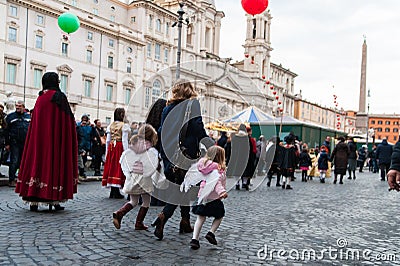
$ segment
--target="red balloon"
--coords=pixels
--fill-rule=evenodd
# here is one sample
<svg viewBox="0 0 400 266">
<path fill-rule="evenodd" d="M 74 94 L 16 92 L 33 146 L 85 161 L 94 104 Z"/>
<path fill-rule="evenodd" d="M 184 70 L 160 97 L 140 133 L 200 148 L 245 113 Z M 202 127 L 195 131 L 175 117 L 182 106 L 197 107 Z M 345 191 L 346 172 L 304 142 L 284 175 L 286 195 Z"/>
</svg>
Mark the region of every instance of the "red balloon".
<svg viewBox="0 0 400 266">
<path fill-rule="evenodd" d="M 263 74 L 262 79 L 265 79 L 265 75 L 264 76 Z"/>
<path fill-rule="evenodd" d="M 255 63 L 253 59 L 251 62 L 251 64 L 254 64 Z"/>
<path fill-rule="evenodd" d="M 255 16 L 253 15 L 259 14 L 263 12 L 267 9 L 268 5 L 268 0 L 241 0 L 241 3 L 244 10 L 249 14 Z"/>
<path fill-rule="evenodd" d="M 283 112 L 283 108 L 280 108 L 279 111 L 282 112 Z"/>
<path fill-rule="evenodd" d="M 277 101 L 279 98 L 279 96 L 274 97 L 276 98 Z"/>
<path fill-rule="evenodd" d="M 249 56 L 249 54 L 245 54 L 245 57 L 248 58 Z"/>
<path fill-rule="evenodd" d="M 278 93 L 275 91 L 273 91 L 273 94 L 276 95 Z"/>
<path fill-rule="evenodd" d="M 277 103 L 280 105 L 283 103 L 280 101 Z"/>
<path fill-rule="evenodd" d="M 270 81 L 268 80 L 267 79 L 266 84 L 270 84 Z"/>
<path fill-rule="evenodd" d="M 274 88 L 274 86 L 271 85 L 270 88 L 272 91 Z"/>
</svg>

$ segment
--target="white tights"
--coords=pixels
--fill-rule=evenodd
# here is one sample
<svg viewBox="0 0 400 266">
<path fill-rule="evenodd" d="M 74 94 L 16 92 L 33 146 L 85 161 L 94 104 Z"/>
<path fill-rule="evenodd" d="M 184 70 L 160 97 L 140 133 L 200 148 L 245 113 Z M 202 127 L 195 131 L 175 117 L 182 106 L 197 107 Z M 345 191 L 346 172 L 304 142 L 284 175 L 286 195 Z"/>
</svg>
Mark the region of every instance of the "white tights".
<svg viewBox="0 0 400 266">
<path fill-rule="evenodd" d="M 146 193 L 139 195 L 131 195 L 130 193 L 130 204 L 134 207 L 138 205 L 139 199 L 141 195 L 142 198 L 142 207 L 149 208 L 150 206 L 150 201 L 151 197 L 150 194 Z"/>
<path fill-rule="evenodd" d="M 194 226 L 193 237 L 191 238 L 198 240 L 201 229 L 206 219 L 206 217 L 204 216 L 197 215 L 197 218 Z M 213 222 L 212 223 L 210 231 L 214 234 L 219 227 L 222 221 L 222 218 L 216 219 L 214 218 Z"/>
</svg>

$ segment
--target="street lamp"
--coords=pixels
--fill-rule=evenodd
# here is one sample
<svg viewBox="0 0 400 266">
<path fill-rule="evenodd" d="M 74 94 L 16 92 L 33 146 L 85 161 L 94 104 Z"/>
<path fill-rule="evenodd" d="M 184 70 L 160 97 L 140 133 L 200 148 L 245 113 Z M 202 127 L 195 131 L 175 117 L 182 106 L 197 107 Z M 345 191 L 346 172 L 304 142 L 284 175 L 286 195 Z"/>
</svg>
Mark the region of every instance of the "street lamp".
<svg viewBox="0 0 400 266">
<path fill-rule="evenodd" d="M 178 28 L 178 38 L 177 57 L 176 77 L 176 79 L 177 81 L 180 77 L 180 69 L 181 53 L 182 29 L 182 25 L 184 21 L 183 16 L 185 13 L 185 11 L 183 9 L 184 4 L 182 1 L 180 4 L 179 2 L 180 9 L 177 11 L 178 15 L 178 21 L 173 23 L 172 26 L 173 27 L 177 26 Z M 185 21 L 187 25 L 188 23 L 189 25 L 189 20 L 187 17 Z"/>
</svg>

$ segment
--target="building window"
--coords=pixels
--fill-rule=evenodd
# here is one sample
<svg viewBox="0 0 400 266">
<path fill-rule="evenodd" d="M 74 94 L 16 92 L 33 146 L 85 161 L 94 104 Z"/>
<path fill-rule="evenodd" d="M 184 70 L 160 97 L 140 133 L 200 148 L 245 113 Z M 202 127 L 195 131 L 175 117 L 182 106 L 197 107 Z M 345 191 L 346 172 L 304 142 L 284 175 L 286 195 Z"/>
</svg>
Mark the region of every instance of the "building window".
<svg viewBox="0 0 400 266">
<path fill-rule="evenodd" d="M 131 18 L 131 23 L 135 23 L 136 21 L 136 17 L 134 16 L 132 17 Z"/>
<path fill-rule="evenodd" d="M 105 121 L 107 125 L 111 124 L 111 117 L 107 117 L 106 116 Z"/>
<path fill-rule="evenodd" d="M 377 132 L 382 132 L 382 128 L 377 128 Z"/>
<path fill-rule="evenodd" d="M 108 56 L 108 67 L 109 69 L 113 69 L 113 57 L 112 56 Z"/>
<path fill-rule="evenodd" d="M 149 15 L 149 19 L 148 22 L 149 22 L 148 26 L 151 30 L 152 27 L 153 21 L 153 16 L 151 15 Z"/>
<path fill-rule="evenodd" d="M 40 25 L 44 25 L 44 16 L 42 15 L 37 15 L 36 18 L 36 24 Z"/>
<path fill-rule="evenodd" d="M 106 100 L 108 101 L 112 101 L 113 90 L 113 86 L 111 85 L 107 85 L 106 88 Z"/>
<path fill-rule="evenodd" d="M 161 21 L 162 20 L 158 19 L 156 21 L 156 31 L 161 32 Z"/>
<path fill-rule="evenodd" d="M 169 50 L 170 49 L 166 48 L 164 50 L 164 62 L 167 63 L 168 63 L 169 59 Z"/>
<path fill-rule="evenodd" d="M 157 101 L 160 97 L 161 93 L 161 82 L 159 80 L 155 80 L 153 83 L 152 96 L 152 104 Z"/>
<path fill-rule="evenodd" d="M 43 36 L 37 35 L 36 34 L 35 43 L 35 48 L 40 49 L 44 48 L 43 47 Z"/>
<path fill-rule="evenodd" d="M 16 6 L 10 5 L 9 8 L 9 15 L 13 17 L 17 17 L 18 13 L 18 8 Z"/>
<path fill-rule="evenodd" d="M 156 60 L 160 60 L 161 56 L 160 54 L 161 52 L 161 45 L 159 44 L 155 44 L 155 58 Z"/>
<path fill-rule="evenodd" d="M 390 128 L 385 128 L 385 132 L 390 132 Z"/>
<path fill-rule="evenodd" d="M 150 105 L 150 94 L 151 88 L 147 87 L 146 87 L 145 92 L 145 106 L 147 109 Z"/>
<path fill-rule="evenodd" d="M 93 52 L 91 50 L 87 50 L 86 53 L 86 62 L 88 63 L 92 63 Z"/>
<path fill-rule="evenodd" d="M 167 22 L 165 28 L 166 35 L 169 35 L 169 29 L 170 27 L 169 22 Z"/>
<path fill-rule="evenodd" d="M 385 125 L 390 125 L 390 121 L 385 121 Z"/>
<path fill-rule="evenodd" d="M 16 73 L 17 65 L 12 63 L 7 63 L 7 71 L 6 82 L 12 84 L 16 84 Z"/>
<path fill-rule="evenodd" d="M 127 73 L 133 73 L 131 71 L 133 70 L 131 69 L 132 63 L 129 61 L 127 61 L 127 71 L 126 69 Z"/>
<path fill-rule="evenodd" d="M 394 121 L 393 124 L 394 125 L 399 125 L 399 122 L 398 121 Z"/>
<path fill-rule="evenodd" d="M 98 15 L 98 9 L 97 8 L 93 8 L 93 13 L 94 15 Z"/>
<path fill-rule="evenodd" d="M 382 121 L 380 120 L 378 120 L 378 125 L 382 125 Z"/>
<path fill-rule="evenodd" d="M 125 91 L 125 104 L 128 105 L 130 101 L 131 97 L 131 90 L 130 88 L 126 88 Z"/>
<path fill-rule="evenodd" d="M 60 77 L 60 90 L 64 93 L 66 94 L 68 86 L 68 76 L 64 74 L 61 74 Z"/>
<path fill-rule="evenodd" d="M 8 41 L 12 42 L 16 42 L 17 40 L 17 29 L 13 27 L 9 27 L 8 37 Z"/>
<path fill-rule="evenodd" d="M 87 40 L 88 40 L 92 41 L 93 39 L 93 32 L 88 32 L 87 35 Z"/>
<path fill-rule="evenodd" d="M 113 48 L 114 46 L 114 40 L 113 39 L 109 39 L 108 45 L 110 45 L 108 46 Z"/>
<path fill-rule="evenodd" d="M 373 126 L 375 124 L 375 120 L 372 120 L 371 123 Z"/>
<path fill-rule="evenodd" d="M 62 43 L 62 55 L 64 56 L 68 56 L 68 44 L 66 43 Z"/>
<path fill-rule="evenodd" d="M 187 43 L 188 45 L 192 45 L 192 27 L 191 25 L 187 27 Z"/>
<path fill-rule="evenodd" d="M 151 51 L 152 53 L 151 49 L 152 47 L 151 43 L 148 43 L 147 46 L 147 57 L 151 57 L 151 53 L 152 55 Z"/>
<path fill-rule="evenodd" d="M 85 88 L 84 89 L 84 93 L 85 97 L 91 97 L 92 85 L 92 81 L 87 79 L 85 79 L 85 83 L 84 84 Z"/>
<path fill-rule="evenodd" d="M 397 128 L 393 128 L 393 132 L 395 133 L 399 132 L 399 129 Z"/>
<path fill-rule="evenodd" d="M 115 17 L 116 16 L 112 15 L 111 14 L 110 19 L 112 22 L 115 22 Z"/>
<path fill-rule="evenodd" d="M 33 78 L 34 84 L 33 83 L 34 87 L 35 88 L 39 89 L 41 86 L 42 85 L 41 82 L 43 72 L 42 69 L 39 69 L 35 68 L 34 71 L 34 80 Z"/>
<path fill-rule="evenodd" d="M 71 0 L 71 5 L 73 6 L 77 6 L 77 0 Z"/>
</svg>

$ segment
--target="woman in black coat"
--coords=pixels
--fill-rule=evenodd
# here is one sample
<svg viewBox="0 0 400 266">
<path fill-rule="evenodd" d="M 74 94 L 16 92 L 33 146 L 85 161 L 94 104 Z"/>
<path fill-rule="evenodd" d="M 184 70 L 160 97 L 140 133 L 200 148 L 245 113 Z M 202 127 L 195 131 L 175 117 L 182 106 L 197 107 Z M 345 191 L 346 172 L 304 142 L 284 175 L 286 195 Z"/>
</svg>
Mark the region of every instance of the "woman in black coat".
<svg viewBox="0 0 400 266">
<path fill-rule="evenodd" d="M 345 141 L 344 137 L 338 137 L 339 142 L 338 142 L 333 151 L 331 156 L 330 161 L 334 163 L 334 179 L 333 183 L 336 184 L 337 182 L 337 176 L 340 175 L 340 179 L 339 184 L 343 184 L 343 177 L 346 173 L 348 161 L 348 157 L 350 153 L 350 152 L 349 148 L 345 142 Z"/>
<path fill-rule="evenodd" d="M 201 115 L 200 102 L 196 99 L 197 95 L 194 88 L 190 82 L 182 80 L 178 80 L 172 88 L 172 97 L 168 100 L 167 105 L 163 110 L 161 117 L 161 125 L 158 130 L 159 148 L 164 167 L 164 174 L 169 181 L 176 184 L 175 186 L 169 186 L 168 192 L 170 193 L 172 198 L 165 206 L 152 225 L 156 227 L 154 233 L 157 238 L 161 240 L 163 236 L 164 225 L 173 214 L 178 205 L 177 199 L 180 199 L 179 185 L 183 182 L 185 175 L 192 162 L 199 158 L 200 154 L 199 144 L 202 139 L 207 137 Z M 181 213 L 181 220 L 179 228 L 179 232 L 186 233 L 193 232 L 193 228 L 190 224 L 190 208 L 189 204 L 180 205 Z M 175 162 L 178 145 L 182 154 L 186 159 L 184 164 Z M 184 121 L 186 113 L 190 113 L 189 121 Z"/>
</svg>

